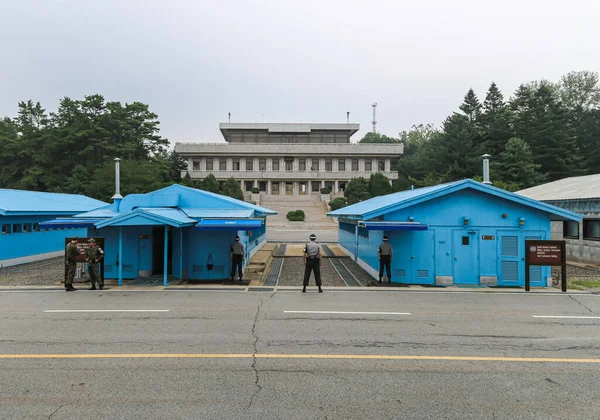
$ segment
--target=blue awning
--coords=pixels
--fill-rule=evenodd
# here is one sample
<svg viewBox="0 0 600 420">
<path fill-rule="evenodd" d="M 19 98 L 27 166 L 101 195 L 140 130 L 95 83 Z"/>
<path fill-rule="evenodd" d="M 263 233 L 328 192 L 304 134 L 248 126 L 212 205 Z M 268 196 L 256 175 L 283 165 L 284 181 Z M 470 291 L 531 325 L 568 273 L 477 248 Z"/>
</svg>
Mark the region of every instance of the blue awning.
<svg viewBox="0 0 600 420">
<path fill-rule="evenodd" d="M 53 220 L 47 221 L 40 223 L 40 227 L 45 229 L 70 228 L 83 228 L 92 227 L 96 225 L 94 224 L 101 221 L 105 219 L 57 219 Z"/>
<path fill-rule="evenodd" d="M 407 222 L 385 221 L 375 221 L 371 222 L 365 221 L 367 222 L 358 222 L 358 226 L 365 228 L 368 230 L 375 230 L 398 231 L 417 231 L 428 230 L 428 226 L 417 222 Z"/>
<path fill-rule="evenodd" d="M 233 231 L 242 230 L 253 230 L 260 229 L 262 225 L 262 219 L 202 219 L 196 226 L 197 229 L 202 230 L 235 230 Z"/>
</svg>

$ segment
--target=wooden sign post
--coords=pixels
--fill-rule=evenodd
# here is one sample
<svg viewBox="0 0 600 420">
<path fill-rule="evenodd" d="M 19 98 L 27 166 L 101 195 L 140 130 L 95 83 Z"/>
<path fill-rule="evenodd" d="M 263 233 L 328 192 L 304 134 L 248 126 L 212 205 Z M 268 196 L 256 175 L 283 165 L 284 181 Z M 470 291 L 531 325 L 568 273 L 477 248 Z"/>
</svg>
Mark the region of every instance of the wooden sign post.
<svg viewBox="0 0 600 420">
<path fill-rule="evenodd" d="M 561 287 L 563 292 L 567 292 L 566 261 L 566 250 L 565 241 L 549 240 L 525 240 L 526 255 L 525 274 L 525 290 L 530 292 L 530 266 L 561 266 Z"/>
</svg>

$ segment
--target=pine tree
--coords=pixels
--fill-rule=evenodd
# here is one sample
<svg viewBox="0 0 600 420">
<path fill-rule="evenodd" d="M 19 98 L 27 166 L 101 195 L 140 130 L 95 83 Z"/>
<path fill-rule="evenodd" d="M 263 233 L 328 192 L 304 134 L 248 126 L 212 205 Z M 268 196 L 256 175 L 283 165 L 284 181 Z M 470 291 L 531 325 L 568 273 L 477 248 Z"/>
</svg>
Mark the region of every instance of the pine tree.
<svg viewBox="0 0 600 420">
<path fill-rule="evenodd" d="M 541 165 L 534 163 L 533 156 L 527 143 L 518 138 L 511 138 L 507 143 L 504 151 L 500 155 L 500 161 L 492 164 L 492 171 L 494 175 L 498 179 L 507 183 L 516 185 L 519 189 L 526 188 L 545 182 L 547 176 L 540 172 Z"/>
<path fill-rule="evenodd" d="M 505 103 L 502 93 L 493 81 L 488 90 L 483 106 L 483 112 L 481 115 L 480 121 L 483 149 L 482 151 L 497 158 L 503 150 L 508 140 L 512 134 L 510 124 L 510 110 Z"/>
<path fill-rule="evenodd" d="M 372 197 L 384 195 L 388 194 L 392 192 L 392 188 L 389 181 L 389 178 L 384 175 L 380 172 L 376 172 L 378 173 L 371 174 L 370 178 L 368 182 L 368 189 L 369 193 Z"/>
<path fill-rule="evenodd" d="M 200 189 L 210 192 L 219 194 L 220 192 L 221 194 L 221 189 L 218 182 L 215 177 L 211 172 L 208 176 L 203 179 L 200 183 Z"/>
<path fill-rule="evenodd" d="M 371 198 L 369 191 L 369 184 L 367 180 L 361 176 L 357 178 L 352 178 L 344 191 L 344 196 L 346 197 L 348 204 L 354 204 Z"/>
<path fill-rule="evenodd" d="M 482 107 L 480 102 L 472 88 L 471 87 L 465 96 L 464 101 L 458 108 L 468 117 L 469 121 L 473 123 L 477 121 L 481 113 Z"/>
<path fill-rule="evenodd" d="M 243 201 L 244 201 L 244 197 L 243 193 L 241 189 L 240 182 L 231 177 L 224 182 L 222 189 L 221 194 Z"/>
</svg>

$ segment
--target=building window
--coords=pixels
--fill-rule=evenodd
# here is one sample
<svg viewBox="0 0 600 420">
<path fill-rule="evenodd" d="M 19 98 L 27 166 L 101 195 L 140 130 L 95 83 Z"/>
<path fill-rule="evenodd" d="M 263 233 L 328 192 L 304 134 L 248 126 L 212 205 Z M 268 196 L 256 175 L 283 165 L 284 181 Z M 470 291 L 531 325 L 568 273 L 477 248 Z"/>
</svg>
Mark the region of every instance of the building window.
<svg viewBox="0 0 600 420">
<path fill-rule="evenodd" d="M 312 165 L 311 169 L 315 171 L 319 171 L 319 159 L 317 158 L 313 158 L 312 161 Z"/>
<path fill-rule="evenodd" d="M 31 224 L 23 224 L 23 232 L 26 233 L 31 233 Z"/>
<path fill-rule="evenodd" d="M 584 219 L 583 224 L 583 238 L 587 240 L 600 240 L 600 219 Z"/>
<path fill-rule="evenodd" d="M 286 160 L 285 163 L 285 170 L 288 171 L 292 171 L 293 169 L 293 161 L 290 161 Z"/>
<path fill-rule="evenodd" d="M 34 223 L 33 226 L 33 232 L 39 232 L 40 230 L 40 228 L 39 223 Z"/>
<path fill-rule="evenodd" d="M 2 225 L 2 234 L 10 234 L 11 232 L 11 225 Z"/>
<path fill-rule="evenodd" d="M 238 158 L 233 158 L 232 164 L 233 162 L 233 168 L 231 168 L 235 171 L 239 171 L 240 169 L 240 159 Z"/>
<path fill-rule="evenodd" d="M 193 166 L 192 166 L 194 171 L 199 171 L 200 169 L 200 160 L 194 159 L 193 162 Z"/>
<path fill-rule="evenodd" d="M 206 158 L 206 170 L 208 171 L 212 171 L 213 169 L 213 158 Z"/>
<path fill-rule="evenodd" d="M 338 162 L 338 170 L 341 171 L 345 171 L 345 159 L 339 159 Z"/>
<path fill-rule="evenodd" d="M 245 190 L 247 191 L 251 191 L 253 187 L 254 182 L 252 181 L 246 181 L 245 184 Z"/>
<path fill-rule="evenodd" d="M 358 159 L 352 159 L 352 171 L 358 171 Z"/>
<path fill-rule="evenodd" d="M 20 224 L 13 224 L 12 232 L 15 233 L 22 233 L 22 225 Z"/>
<path fill-rule="evenodd" d="M 259 158 L 259 170 L 261 171 L 265 171 L 266 169 L 266 158 Z"/>
<path fill-rule="evenodd" d="M 219 161 L 219 170 L 222 171 L 226 171 L 227 169 L 227 159 L 225 158 L 220 158 Z"/>
<path fill-rule="evenodd" d="M 306 171 L 306 159 L 304 158 L 299 158 L 299 170 L 302 171 Z"/>
<path fill-rule="evenodd" d="M 328 171 L 332 171 L 332 159 L 325 159 L 325 170 Z"/>
<path fill-rule="evenodd" d="M 247 158 L 246 161 L 246 171 L 251 171 L 255 170 L 253 168 L 254 159 L 252 158 Z"/>
<path fill-rule="evenodd" d="M 579 237 L 579 223 L 572 221 L 567 221 L 563 222 L 563 238 L 578 239 Z"/>
<path fill-rule="evenodd" d="M 365 171 L 370 172 L 372 171 L 372 160 L 370 159 L 366 159 L 364 163 L 365 167 Z"/>
<path fill-rule="evenodd" d="M 462 245 L 465 246 L 469 246 L 470 242 L 470 237 L 468 236 L 462 236 Z"/>
<path fill-rule="evenodd" d="M 319 192 L 320 188 L 320 181 L 311 181 L 311 188 L 312 192 Z"/>
<path fill-rule="evenodd" d="M 267 190 L 267 182 L 263 181 L 259 181 L 258 185 L 260 186 L 258 187 L 261 192 L 266 192 Z"/>
<path fill-rule="evenodd" d="M 385 160 L 381 159 L 379 160 L 378 161 L 378 171 L 382 172 L 385 171 Z"/>
<path fill-rule="evenodd" d="M 272 170 L 275 171 L 279 171 L 280 169 L 280 162 L 279 158 L 273 158 L 272 161 Z"/>
</svg>

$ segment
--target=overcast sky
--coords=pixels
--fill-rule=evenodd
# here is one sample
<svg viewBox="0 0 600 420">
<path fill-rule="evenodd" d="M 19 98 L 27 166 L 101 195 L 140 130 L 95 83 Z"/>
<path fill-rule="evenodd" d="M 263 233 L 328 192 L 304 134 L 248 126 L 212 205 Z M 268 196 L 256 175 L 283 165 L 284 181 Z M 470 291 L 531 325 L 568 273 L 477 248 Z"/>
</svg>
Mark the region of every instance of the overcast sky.
<svg viewBox="0 0 600 420">
<path fill-rule="evenodd" d="M 440 0 L 422 1 L 330 0 L 144 0 L 4 0 L 0 2 L 0 116 L 15 116 L 18 101 L 32 99 L 51 112 L 63 96 L 80 99 L 85 95 L 99 93 L 111 101 L 148 103 L 161 120 L 161 134 L 173 142 L 222 142 L 218 127 L 231 111 L 231 122 L 346 122 L 346 111 L 350 111 L 350 121 L 362 125 L 355 141 L 371 129 L 372 103 L 377 102 L 378 132 L 392 136 L 414 124 L 433 123 L 437 125 L 458 106 L 471 86 L 482 100 L 490 83 L 495 80 L 507 98 L 520 83 L 544 78 L 554 82 L 571 70 L 600 70 L 600 0 L 510 0 L 498 1 Z"/>
</svg>

